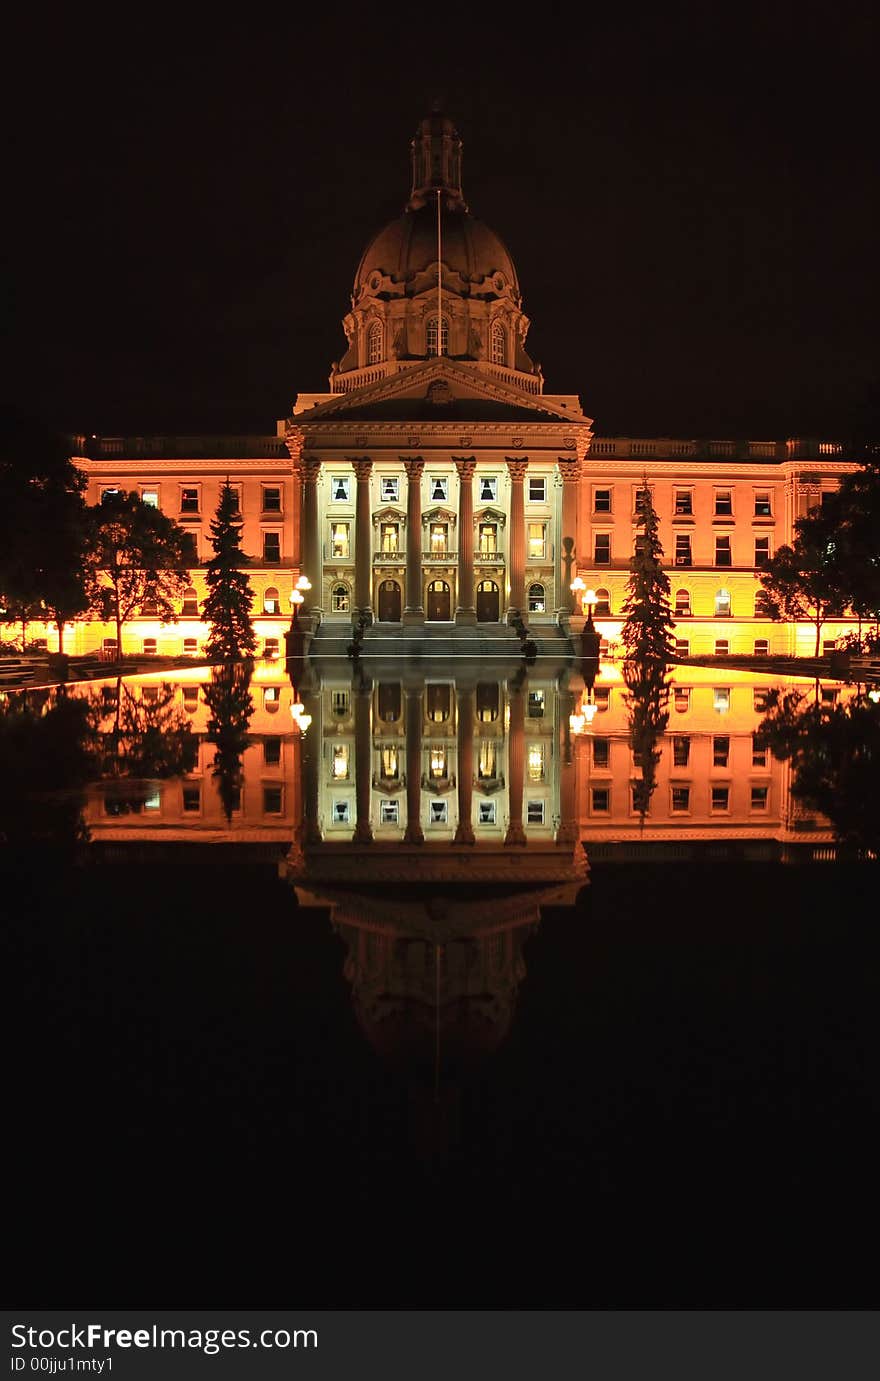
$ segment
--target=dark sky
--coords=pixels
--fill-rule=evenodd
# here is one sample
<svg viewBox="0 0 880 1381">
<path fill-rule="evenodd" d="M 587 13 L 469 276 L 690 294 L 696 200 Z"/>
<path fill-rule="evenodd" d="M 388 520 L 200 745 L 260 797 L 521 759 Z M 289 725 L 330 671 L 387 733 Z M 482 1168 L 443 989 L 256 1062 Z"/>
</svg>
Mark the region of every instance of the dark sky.
<svg viewBox="0 0 880 1381">
<path fill-rule="evenodd" d="M 442 97 L 464 140 L 464 188 L 472 211 L 500 233 L 514 257 L 531 326 L 527 348 L 543 366 L 548 391 L 578 392 L 599 433 L 738 436 L 845 435 L 877 376 L 878 267 L 877 106 L 878 23 L 875 4 L 812 5 L 684 4 L 657 7 L 650 18 L 624 6 L 532 7 L 515 12 L 475 5 L 332 7 L 331 17 L 310 20 L 296 4 L 265 19 L 260 6 L 233 22 L 202 6 L 200 24 L 180 10 L 39 9 L 7 23 L 5 263 L 8 288 L 5 394 L 57 426 L 84 431 L 271 431 L 299 392 L 326 389 L 329 366 L 345 349 L 342 327 L 355 267 L 369 236 L 401 210 L 409 192 L 409 141 L 435 96 Z"/>
</svg>

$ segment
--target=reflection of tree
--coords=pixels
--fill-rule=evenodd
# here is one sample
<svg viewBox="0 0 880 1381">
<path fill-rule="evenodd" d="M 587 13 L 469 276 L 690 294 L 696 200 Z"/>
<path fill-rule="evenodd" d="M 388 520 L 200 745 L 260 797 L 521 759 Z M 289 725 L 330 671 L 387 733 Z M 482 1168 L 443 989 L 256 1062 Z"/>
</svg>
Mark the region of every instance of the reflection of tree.
<svg viewBox="0 0 880 1381">
<path fill-rule="evenodd" d="M 247 741 L 248 729 L 254 706 L 249 689 L 253 667 L 250 661 L 242 662 L 229 662 L 214 668 L 212 683 L 205 689 L 204 698 L 210 712 L 207 740 L 216 745 L 212 775 L 218 783 L 219 793 L 227 821 L 231 820 L 232 811 L 236 808 L 243 782 L 243 755 Z"/>
<path fill-rule="evenodd" d="M 880 859 L 880 799 L 877 788 L 880 771 L 880 707 L 862 693 L 844 704 L 825 705 L 808 699 L 802 692 L 776 689 L 767 694 L 767 713 L 756 734 L 756 743 L 769 747 L 775 758 L 792 763 L 791 795 L 824 815 L 832 824 L 843 852 Z"/>
<path fill-rule="evenodd" d="M 633 781 L 633 804 L 643 823 L 656 787 L 656 768 L 660 758 L 659 740 L 667 727 L 669 716 L 668 709 L 669 685 L 666 663 L 651 659 L 647 660 L 629 660 L 624 663 L 623 673 L 628 690 L 627 700 L 629 715 L 629 739 L 635 766 L 641 769 L 641 777 Z"/>
<path fill-rule="evenodd" d="M 84 786 L 93 775 L 93 723 L 87 701 L 69 696 L 61 688 L 52 704 L 41 704 L 24 694 L 0 703 L 0 839 L 20 856 L 22 849 L 47 845 L 73 847 L 89 838 L 83 818 Z"/>
<path fill-rule="evenodd" d="M 103 690 L 100 702 L 92 695 L 90 704 L 101 728 L 95 775 L 105 783 L 105 797 L 113 802 L 117 813 L 140 809 L 147 795 L 146 783 L 180 776 L 192 770 L 197 760 L 198 739 L 185 715 L 176 702 L 176 688 L 168 683 L 132 686 L 119 677 L 114 691 Z"/>
</svg>

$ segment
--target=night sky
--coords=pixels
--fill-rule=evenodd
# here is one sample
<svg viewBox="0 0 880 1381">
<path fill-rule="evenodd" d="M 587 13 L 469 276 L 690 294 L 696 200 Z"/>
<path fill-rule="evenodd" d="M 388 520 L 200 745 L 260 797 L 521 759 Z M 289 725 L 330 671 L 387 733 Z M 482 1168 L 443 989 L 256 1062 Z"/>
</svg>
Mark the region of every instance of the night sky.
<svg viewBox="0 0 880 1381">
<path fill-rule="evenodd" d="M 878 234 L 875 4 L 662 5 L 650 18 L 620 6 L 532 7 L 521 17 L 477 6 L 333 7 L 331 18 L 305 18 L 301 6 L 230 20 L 201 8 L 201 24 L 172 9 L 122 12 L 74 6 L 6 20 L 7 205 L 3 225 L 8 292 L 5 397 L 64 429 L 89 432 L 273 432 L 299 391 L 324 390 L 331 361 L 341 356 L 353 274 L 367 239 L 401 211 L 409 193 L 409 142 L 435 97 L 455 119 L 464 143 L 464 190 L 472 212 L 498 231 L 512 252 L 532 327 L 527 344 L 551 391 L 578 393 L 599 434 L 752 437 L 847 436 L 877 377 Z"/>
</svg>

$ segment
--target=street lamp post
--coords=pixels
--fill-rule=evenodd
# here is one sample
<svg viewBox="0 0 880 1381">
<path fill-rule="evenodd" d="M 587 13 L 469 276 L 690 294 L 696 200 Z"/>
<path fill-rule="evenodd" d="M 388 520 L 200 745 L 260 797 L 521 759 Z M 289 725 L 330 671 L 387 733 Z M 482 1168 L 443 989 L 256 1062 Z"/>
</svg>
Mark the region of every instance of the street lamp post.
<svg viewBox="0 0 880 1381">
<path fill-rule="evenodd" d="M 304 629 L 299 619 L 299 611 L 305 600 L 305 592 L 311 588 L 311 583 L 306 576 L 301 574 L 290 594 L 291 614 L 291 621 L 290 626 L 285 635 L 287 657 L 302 657 L 304 653 L 305 639 Z"/>
</svg>

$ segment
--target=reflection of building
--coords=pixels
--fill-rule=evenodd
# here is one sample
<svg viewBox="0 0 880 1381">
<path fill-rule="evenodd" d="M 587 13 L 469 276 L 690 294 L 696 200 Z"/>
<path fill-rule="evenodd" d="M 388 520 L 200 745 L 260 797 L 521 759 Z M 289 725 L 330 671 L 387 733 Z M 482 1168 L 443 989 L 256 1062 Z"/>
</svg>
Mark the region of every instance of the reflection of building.
<svg viewBox="0 0 880 1381">
<path fill-rule="evenodd" d="M 545 393 L 541 369 L 525 351 L 528 328 L 515 266 L 501 239 L 468 211 L 462 192 L 460 139 L 448 118 L 434 114 L 421 122 L 412 146 L 412 190 L 405 210 L 371 239 L 356 270 L 350 309 L 343 321 L 348 348 L 332 369 L 327 392 L 301 394 L 273 437 L 92 438 L 77 461 L 88 476 L 90 503 L 116 488 L 134 489 L 192 530 L 204 563 L 209 523 L 227 475 L 239 499 L 245 551 L 251 554 L 258 629 L 266 647 L 277 648 L 289 615 L 289 592 L 302 571 L 312 580 L 303 623 L 326 640 L 363 615 L 383 631 L 416 638 L 446 630 L 452 652 L 479 627 L 496 638 L 521 614 L 541 640 L 566 631 L 571 610 L 570 581 L 579 573 L 598 593 L 597 623 L 608 640 L 616 639 L 644 477 L 651 487 L 671 574 L 681 650 L 695 652 L 811 651 L 811 630 L 772 624 L 756 603 L 761 564 L 792 534 L 792 521 L 836 485 L 849 466 L 836 442 L 647 440 L 596 436 L 577 396 Z M 177 625 L 161 626 L 145 612 L 129 634 L 149 652 L 198 652 L 205 634 L 198 617 L 204 578 L 197 568 Z M 78 629 L 79 647 L 94 647 L 114 631 L 96 624 Z M 832 641 L 843 625 L 831 621 L 824 636 Z"/>
</svg>

